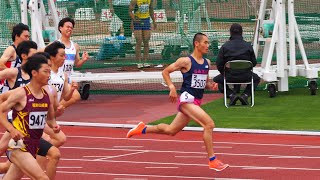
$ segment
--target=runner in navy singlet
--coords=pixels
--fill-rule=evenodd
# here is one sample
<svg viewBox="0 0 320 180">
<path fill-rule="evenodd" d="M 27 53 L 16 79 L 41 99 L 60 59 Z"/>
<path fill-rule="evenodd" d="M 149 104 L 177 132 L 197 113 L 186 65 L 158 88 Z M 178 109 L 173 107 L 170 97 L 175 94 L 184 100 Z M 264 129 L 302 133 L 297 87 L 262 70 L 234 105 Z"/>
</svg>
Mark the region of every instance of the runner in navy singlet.
<svg viewBox="0 0 320 180">
<path fill-rule="evenodd" d="M 200 106 L 204 91 L 205 88 L 217 90 L 217 84 L 215 83 L 209 82 L 209 76 L 208 76 L 210 65 L 210 60 L 203 58 L 204 54 L 208 53 L 209 45 L 208 37 L 202 33 L 197 33 L 194 37 L 193 41 L 194 51 L 189 57 L 184 57 L 180 58 L 163 70 L 162 74 L 164 79 L 170 90 L 169 98 L 171 102 L 176 102 L 178 98 L 178 105 L 179 111 L 175 118 L 170 125 L 166 124 L 161 124 L 154 126 L 147 126 L 142 122 L 141 122 L 127 133 L 127 139 L 135 135 L 150 133 L 154 133 L 171 135 L 175 135 L 185 127 L 190 121 L 192 119 L 204 128 L 203 138 L 209 161 L 209 168 L 217 171 L 221 171 L 228 167 L 228 164 L 224 164 L 217 159 L 213 150 L 212 137 L 212 132 L 215 125 L 212 119 Z M 180 70 L 183 75 L 183 83 L 180 92 L 181 94 L 179 99 L 177 93 L 175 86 L 170 78 L 170 73 L 178 70 Z"/>
</svg>

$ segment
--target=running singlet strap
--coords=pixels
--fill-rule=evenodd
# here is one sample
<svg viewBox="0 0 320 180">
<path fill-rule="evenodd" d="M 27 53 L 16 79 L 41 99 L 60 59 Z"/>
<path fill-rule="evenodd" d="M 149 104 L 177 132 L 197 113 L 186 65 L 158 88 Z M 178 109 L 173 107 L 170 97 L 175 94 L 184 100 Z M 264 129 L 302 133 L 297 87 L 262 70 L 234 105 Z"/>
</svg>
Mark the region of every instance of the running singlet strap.
<svg viewBox="0 0 320 180">
<path fill-rule="evenodd" d="M 15 49 L 16 54 L 16 58 L 15 59 L 11 61 L 7 61 L 5 65 L 6 65 L 7 68 L 11 68 L 20 67 L 22 62 L 19 57 L 17 53 L 17 50 L 14 44 L 10 45 Z"/>
</svg>

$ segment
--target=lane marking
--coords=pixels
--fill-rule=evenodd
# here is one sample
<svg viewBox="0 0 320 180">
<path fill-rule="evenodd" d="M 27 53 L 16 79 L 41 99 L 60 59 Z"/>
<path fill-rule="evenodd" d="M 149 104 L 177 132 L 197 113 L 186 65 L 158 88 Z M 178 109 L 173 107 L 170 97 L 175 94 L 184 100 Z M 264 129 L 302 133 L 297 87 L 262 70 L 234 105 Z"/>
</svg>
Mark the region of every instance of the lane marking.
<svg viewBox="0 0 320 180">
<path fill-rule="evenodd" d="M 234 147 L 228 146 L 214 146 L 214 148 L 223 149 L 232 149 Z M 207 148 L 204 146 L 202 146 L 202 148 Z"/>
<path fill-rule="evenodd" d="M 297 148 L 304 149 L 320 149 L 320 146 L 304 146 L 302 147 L 294 147 L 292 148 L 296 148 L 299 149 Z"/>
<path fill-rule="evenodd" d="M 142 152 L 129 153 L 120 155 L 107 157 L 95 159 L 97 161 L 108 159 L 122 157 L 133 155 L 137 154 L 141 154 L 146 152 L 148 151 L 140 151 Z"/>
<path fill-rule="evenodd" d="M 112 146 L 115 148 L 142 148 L 145 146 Z"/>
<path fill-rule="evenodd" d="M 96 139 L 100 139 L 117 140 L 136 141 L 143 141 L 162 142 L 170 142 L 193 143 L 203 143 L 203 141 L 191 141 L 183 140 L 157 139 L 146 139 L 138 138 L 140 139 L 130 138 L 131 139 L 125 138 L 120 138 L 95 136 L 66 136 L 69 138 L 79 138 Z M 244 145 L 263 146 L 271 146 L 290 147 L 296 147 L 294 148 L 301 147 L 312 147 L 312 145 L 308 145 L 290 144 L 282 144 L 270 143 L 272 144 L 264 143 L 256 143 L 238 142 L 226 142 L 216 141 L 213 143 L 218 144 L 226 144 L 231 145 L 229 144 L 236 145 Z M 314 146 L 316 147 L 320 147 L 320 146 Z"/>
<path fill-rule="evenodd" d="M 113 180 L 147 180 L 149 179 L 139 178 L 113 178 Z"/>
<path fill-rule="evenodd" d="M 65 166 L 59 166 L 56 168 L 63 169 L 81 169 L 84 167 L 79 167 Z"/>
<path fill-rule="evenodd" d="M 59 160 L 70 161 L 76 161 L 91 162 L 95 162 L 114 163 L 123 163 L 140 164 L 144 164 L 161 165 L 182 166 L 197 166 L 206 167 L 209 165 L 207 164 L 194 164 L 176 163 L 168 163 L 154 162 L 136 161 L 128 161 L 110 160 L 103 160 L 99 161 L 84 159 L 69 159 L 63 158 Z M 286 170 L 290 170 L 309 171 L 320 171 L 320 168 L 308 168 L 290 167 L 278 167 L 260 166 L 246 166 L 234 165 L 230 165 L 231 168 L 242 168 L 240 169 L 247 168 L 258 168 L 271 169 Z"/>
<path fill-rule="evenodd" d="M 320 159 L 320 157 L 305 156 L 273 156 L 268 158 L 276 158 L 291 159 Z"/>
<path fill-rule="evenodd" d="M 186 176 L 174 176 L 158 175 L 146 174 L 148 175 L 140 174 L 127 174 L 109 173 L 100 173 L 84 172 L 80 172 L 62 171 L 57 171 L 57 173 L 68 174 L 79 174 L 94 175 L 98 175 L 115 176 L 132 176 L 145 177 L 150 178 L 148 177 L 159 178 L 169 178 L 186 179 L 208 179 L 212 180 L 213 178 L 214 177 L 204 177 Z M 230 178 L 214 178 L 216 180 L 257 180 L 255 179 L 248 179 Z"/>
<path fill-rule="evenodd" d="M 303 131 L 283 130 L 272 130 L 252 129 L 246 129 L 226 128 L 216 128 L 212 131 L 216 132 L 233 133 L 246 133 L 263 134 L 267 134 L 288 135 L 297 135 L 316 136 L 320 136 L 320 132 L 318 131 Z M 104 127 L 111 128 L 115 128 L 130 129 L 136 126 L 136 122 L 135 124 L 129 124 L 99 123 L 78 122 L 57 121 L 58 124 L 68 126 L 75 126 L 96 127 L 100 128 Z M 203 127 L 184 127 L 183 130 L 186 131 L 203 131 Z"/>
<path fill-rule="evenodd" d="M 208 156 L 174 156 L 177 158 L 205 158 Z"/>
<path fill-rule="evenodd" d="M 100 158 L 98 157 L 102 158 L 107 157 L 111 157 L 109 156 L 83 156 L 81 157 L 88 158 Z"/>
<path fill-rule="evenodd" d="M 144 168 L 151 169 L 176 169 L 180 167 L 167 167 L 169 166 L 165 167 L 159 167 L 161 166 L 157 167 L 146 167 Z"/>
<path fill-rule="evenodd" d="M 128 149 L 118 149 L 108 148 L 84 147 L 74 147 L 62 146 L 61 149 L 68 149 L 87 150 L 92 150 L 111 151 L 131 151 L 139 153 L 147 153 L 145 152 L 152 153 L 167 153 L 186 154 L 197 154 L 206 155 L 206 153 L 204 152 L 195 152 L 177 151 L 157 150 L 148 150 L 144 149 L 140 150 Z M 320 157 L 316 156 L 288 156 L 284 155 L 268 154 L 255 154 L 235 153 L 227 153 L 222 152 L 218 153 L 214 153 L 218 155 L 229 156 L 240 156 L 259 157 L 275 158 L 286 157 L 298 158 L 302 157 L 308 159 L 319 159 Z M 110 158 L 114 157 L 116 156 L 110 156 Z"/>
<path fill-rule="evenodd" d="M 272 167 L 246 167 L 241 169 L 254 170 L 275 170 L 278 168 Z"/>
</svg>

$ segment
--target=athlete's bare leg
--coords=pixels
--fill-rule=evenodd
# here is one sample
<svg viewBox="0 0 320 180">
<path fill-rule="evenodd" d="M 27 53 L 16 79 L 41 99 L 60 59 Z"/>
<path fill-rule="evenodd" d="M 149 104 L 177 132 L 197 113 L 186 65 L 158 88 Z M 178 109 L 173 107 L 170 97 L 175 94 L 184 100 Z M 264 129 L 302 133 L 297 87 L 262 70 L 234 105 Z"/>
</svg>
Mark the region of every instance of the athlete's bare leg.
<svg viewBox="0 0 320 180">
<path fill-rule="evenodd" d="M 39 156 L 38 154 L 37 159 L 37 161 L 42 169 L 47 171 L 46 172 L 46 173 L 50 180 L 54 180 L 55 179 L 57 166 L 59 162 L 59 160 L 61 156 L 60 152 L 58 148 L 54 146 L 52 146 L 49 150 L 47 154 L 47 157 Z"/>
<path fill-rule="evenodd" d="M 141 54 L 142 38 L 142 30 L 134 30 L 134 35 L 136 40 L 135 53 L 136 60 L 140 61 L 138 62 L 141 63 Z"/>
<path fill-rule="evenodd" d="M 63 145 L 66 141 L 66 136 L 63 132 L 63 131 L 59 130 L 61 131 L 58 133 L 54 133 L 52 129 L 53 128 L 51 128 L 47 125 L 45 125 L 44 131 L 43 138 L 49 142 L 56 147 L 59 147 Z M 51 137 L 49 138 L 45 135 L 46 133 L 49 136 Z"/>
<path fill-rule="evenodd" d="M 149 43 L 151 36 L 151 30 L 143 30 L 142 33 L 142 39 L 144 47 L 143 50 L 144 48 L 143 61 L 146 62 L 149 58 Z"/>
<path fill-rule="evenodd" d="M 28 152 L 22 152 L 21 150 L 17 149 L 12 151 L 10 159 L 13 164 L 10 167 L 7 173 L 3 179 L 6 180 L 12 180 L 19 179 L 25 174 L 32 179 L 39 180 L 49 180 L 48 176 L 46 175 L 39 165 L 34 157 Z"/>
<path fill-rule="evenodd" d="M 195 121 L 199 124 L 204 128 L 203 136 L 203 140 L 206 147 L 206 150 L 208 154 L 209 159 L 210 158 L 214 156 L 212 136 L 213 128 L 214 130 L 215 125 L 213 121 L 209 115 L 199 106 L 190 103 L 186 103 L 181 105 L 180 108 L 182 112 Z"/>
<path fill-rule="evenodd" d="M 8 144 L 11 138 L 10 133 L 7 131 L 6 131 L 1 138 L 0 143 L 0 156 L 3 155 L 8 148 Z"/>
<path fill-rule="evenodd" d="M 173 136 L 183 129 L 189 122 L 190 120 L 190 118 L 184 114 L 180 112 L 179 111 L 175 118 L 170 125 L 166 124 L 160 124 L 153 126 L 148 126 L 146 130 L 146 133 L 154 133 L 171 135 Z"/>
<path fill-rule="evenodd" d="M 7 160 L 6 162 L 2 163 L 0 163 L 0 174 L 6 173 L 8 170 L 11 164 L 11 162 Z"/>
<path fill-rule="evenodd" d="M 184 103 L 186 104 L 181 104 L 180 108 L 181 112 L 179 112 L 173 121 L 170 125 L 165 124 L 161 124 L 154 126 L 147 127 L 146 132 L 147 133 L 156 133 L 163 134 L 174 135 L 180 131 L 187 125 L 191 118 L 192 119 L 194 120 L 198 123 L 204 128 L 203 136 L 204 144 L 205 144 L 207 153 L 209 158 L 213 156 L 214 156 L 213 146 L 212 141 L 212 132 L 214 127 L 214 123 L 210 116 L 200 107 L 196 105 L 189 103 Z"/>
</svg>

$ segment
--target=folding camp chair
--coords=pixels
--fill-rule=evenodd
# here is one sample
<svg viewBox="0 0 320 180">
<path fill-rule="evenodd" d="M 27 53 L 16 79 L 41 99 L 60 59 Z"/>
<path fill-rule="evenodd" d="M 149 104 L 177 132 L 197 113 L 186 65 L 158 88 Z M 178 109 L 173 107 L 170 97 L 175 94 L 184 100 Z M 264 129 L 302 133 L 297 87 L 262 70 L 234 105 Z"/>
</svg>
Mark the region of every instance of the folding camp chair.
<svg viewBox="0 0 320 180">
<path fill-rule="evenodd" d="M 254 92 L 253 73 L 253 65 L 251 61 L 245 60 L 232 60 L 234 61 L 229 61 L 225 64 L 224 69 L 224 102 L 226 107 L 229 108 L 229 106 L 227 102 L 227 90 L 226 86 L 229 85 L 236 85 L 247 84 L 245 85 L 251 84 L 251 107 L 255 106 L 254 105 Z M 243 74 L 248 75 L 244 81 Z M 238 78 L 240 74 L 241 78 Z"/>
</svg>

